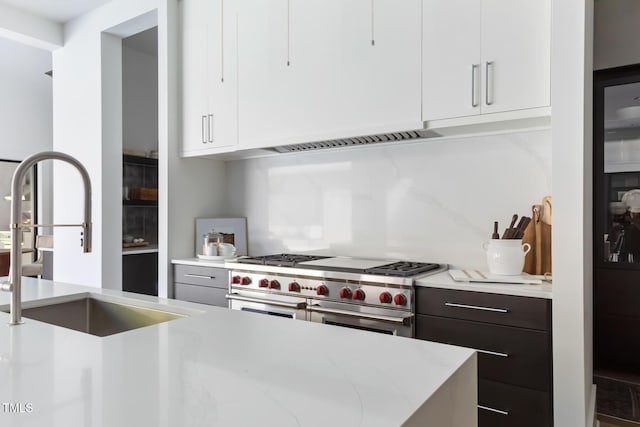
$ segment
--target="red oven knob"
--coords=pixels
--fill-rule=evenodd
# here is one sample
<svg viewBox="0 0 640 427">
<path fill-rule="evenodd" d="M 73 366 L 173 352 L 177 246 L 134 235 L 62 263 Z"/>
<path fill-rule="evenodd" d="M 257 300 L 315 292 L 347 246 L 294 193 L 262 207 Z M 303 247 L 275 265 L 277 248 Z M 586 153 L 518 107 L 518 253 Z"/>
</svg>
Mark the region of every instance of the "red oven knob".
<svg viewBox="0 0 640 427">
<path fill-rule="evenodd" d="M 343 299 L 347 298 L 345 299 L 351 298 L 352 293 L 350 289 L 345 287 L 339 290 L 339 297 Z"/>
<path fill-rule="evenodd" d="M 379 295 L 379 297 L 380 303 L 387 304 L 392 303 L 393 299 L 391 294 L 388 292 L 384 292 Z"/>
<path fill-rule="evenodd" d="M 231 283 L 234 284 L 240 284 L 241 282 L 241 277 L 239 276 L 233 276 L 231 280 Z"/>
<path fill-rule="evenodd" d="M 292 292 L 300 292 L 300 286 L 296 281 L 289 283 L 288 288 L 289 291 Z"/>
<path fill-rule="evenodd" d="M 243 285 L 249 285 L 251 283 L 251 279 L 250 278 L 245 276 L 240 279 L 240 284 Z"/>
<path fill-rule="evenodd" d="M 324 285 L 319 285 L 316 289 L 317 296 L 318 295 L 324 296 L 328 295 L 329 291 L 329 289 Z"/>
<path fill-rule="evenodd" d="M 280 289 L 280 283 L 276 280 L 271 280 L 270 282 L 269 280 L 268 287 L 270 289 Z"/>
<path fill-rule="evenodd" d="M 261 279 L 259 282 L 259 287 L 268 287 L 269 283 L 269 281 L 265 278 L 266 279 Z"/>
<path fill-rule="evenodd" d="M 400 305 L 403 306 L 407 304 L 407 299 L 405 295 L 401 294 L 396 294 L 393 300 L 396 305 Z"/>
<path fill-rule="evenodd" d="M 364 300 L 365 298 L 365 292 L 361 289 L 357 289 L 353 291 L 352 298 L 354 300 Z"/>
</svg>

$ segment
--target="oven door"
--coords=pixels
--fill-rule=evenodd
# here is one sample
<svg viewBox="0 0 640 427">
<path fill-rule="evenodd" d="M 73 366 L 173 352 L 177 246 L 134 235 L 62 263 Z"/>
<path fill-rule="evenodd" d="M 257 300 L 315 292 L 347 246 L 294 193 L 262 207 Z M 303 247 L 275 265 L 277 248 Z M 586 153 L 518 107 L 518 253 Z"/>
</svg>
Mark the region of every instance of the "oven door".
<svg viewBox="0 0 640 427">
<path fill-rule="evenodd" d="M 300 320 L 306 320 L 306 300 L 302 298 L 297 298 L 256 292 L 238 291 L 234 291 L 226 295 L 229 302 L 229 309 L 259 313 L 274 316 L 283 317 Z"/>
<path fill-rule="evenodd" d="M 414 317 L 412 313 L 405 311 L 364 306 L 353 304 L 334 302 L 323 300 L 312 300 L 307 308 L 309 318 L 312 322 L 328 324 L 381 333 L 406 337 L 414 337 Z"/>
</svg>

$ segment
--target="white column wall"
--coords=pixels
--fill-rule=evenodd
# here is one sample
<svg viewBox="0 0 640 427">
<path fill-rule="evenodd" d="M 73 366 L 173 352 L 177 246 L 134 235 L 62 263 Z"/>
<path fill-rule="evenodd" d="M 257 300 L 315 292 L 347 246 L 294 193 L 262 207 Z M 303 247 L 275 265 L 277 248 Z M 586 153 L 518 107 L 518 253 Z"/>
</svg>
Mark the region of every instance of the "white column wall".
<svg viewBox="0 0 640 427">
<path fill-rule="evenodd" d="M 552 1 L 552 165 L 553 187 L 553 326 L 554 416 L 554 426 L 592 426 L 594 422 L 590 409 L 592 395 L 592 250 L 592 77 L 593 43 L 593 0 Z"/>
</svg>

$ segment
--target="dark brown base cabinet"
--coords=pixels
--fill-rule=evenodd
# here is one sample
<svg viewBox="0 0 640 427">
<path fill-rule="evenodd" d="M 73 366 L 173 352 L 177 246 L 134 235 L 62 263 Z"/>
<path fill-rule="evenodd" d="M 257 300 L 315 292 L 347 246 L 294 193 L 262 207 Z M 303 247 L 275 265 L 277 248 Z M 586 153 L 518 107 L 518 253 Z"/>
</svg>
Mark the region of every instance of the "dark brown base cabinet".
<svg viewBox="0 0 640 427">
<path fill-rule="evenodd" d="M 122 256 L 122 287 L 123 291 L 158 296 L 158 254 L 154 252 L 151 253 L 129 254 Z"/>
<path fill-rule="evenodd" d="M 226 296 L 228 292 L 229 280 L 229 270 L 223 268 L 205 267 L 176 264 L 174 266 L 174 298 L 180 300 L 212 305 L 222 307 L 228 307 L 228 302 Z"/>
<path fill-rule="evenodd" d="M 545 299 L 434 288 L 418 287 L 416 291 L 416 338 L 426 340 L 468 347 L 478 350 L 478 418 L 480 427 L 540 427 L 553 426 L 551 312 L 551 301 Z"/>
<path fill-rule="evenodd" d="M 632 271 L 620 269 L 607 269 L 603 268 L 595 270 L 594 291 L 594 369 L 609 372 L 615 372 L 634 375 L 640 375 L 640 288 L 640 271 Z"/>
</svg>

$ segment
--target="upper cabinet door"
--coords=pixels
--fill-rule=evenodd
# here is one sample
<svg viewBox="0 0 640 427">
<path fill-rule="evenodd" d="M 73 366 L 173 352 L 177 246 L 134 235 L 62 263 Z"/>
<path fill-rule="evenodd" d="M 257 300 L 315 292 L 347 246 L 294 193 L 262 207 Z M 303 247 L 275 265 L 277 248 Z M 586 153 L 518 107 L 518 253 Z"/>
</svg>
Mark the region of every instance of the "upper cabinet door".
<svg viewBox="0 0 640 427">
<path fill-rule="evenodd" d="M 481 44 L 479 35 L 481 31 L 481 0 L 423 0 L 423 48 L 422 52 L 423 94 L 422 103 L 424 121 L 468 116 L 480 114 L 481 92 Z"/>
<path fill-rule="evenodd" d="M 337 94 L 343 97 L 341 104 L 334 110 L 337 129 L 351 129 L 354 136 L 395 131 L 412 130 L 422 127 L 421 114 L 421 0 L 351 0 L 339 1 L 340 15 L 335 18 L 342 36 L 335 48 L 340 54 L 339 68 L 341 72 Z"/>
<path fill-rule="evenodd" d="M 298 129 L 299 142 L 365 135 L 392 131 L 411 130 L 421 127 L 421 75 L 420 71 L 421 45 L 421 0 L 291 0 L 291 68 L 296 94 L 294 101 L 300 108 L 295 108 L 295 122 L 303 124 Z"/>
<path fill-rule="evenodd" d="M 236 13 L 234 0 L 182 0 L 182 7 L 182 116 L 182 154 L 205 154 L 210 151 L 237 144 L 237 73 L 236 50 Z"/>
<path fill-rule="evenodd" d="M 548 106 L 550 105 L 550 51 L 551 21 L 550 0 L 482 0 L 482 66 L 484 87 L 482 109 L 483 113 L 490 113 Z"/>
<path fill-rule="evenodd" d="M 277 145 L 421 128 L 421 80 L 420 65 L 421 43 L 421 0 L 247 0 L 243 2 L 239 23 L 239 78 L 240 144 L 249 147 Z"/>
<path fill-rule="evenodd" d="M 237 145 L 238 140 L 238 100 L 237 85 L 238 81 L 237 68 L 237 17 L 236 0 L 207 0 L 211 5 L 207 21 L 207 52 L 208 64 L 207 68 L 208 100 L 210 114 L 209 123 L 212 139 L 209 144 L 212 148 L 231 146 Z"/>
<path fill-rule="evenodd" d="M 238 5 L 238 37 L 239 137 L 242 148 L 272 145 L 295 132 L 297 125 L 291 114 L 295 107 L 292 102 L 293 96 L 290 61 L 290 31 L 289 22 L 290 0 L 239 0 Z"/>
<path fill-rule="evenodd" d="M 182 152 L 192 152 L 208 148 L 208 117 L 207 68 L 208 64 L 207 43 L 207 28 L 206 20 L 209 0 L 184 0 L 180 2 L 182 15 L 181 23 L 182 29 L 181 53 L 182 75 L 181 81 L 182 91 Z"/>
</svg>

